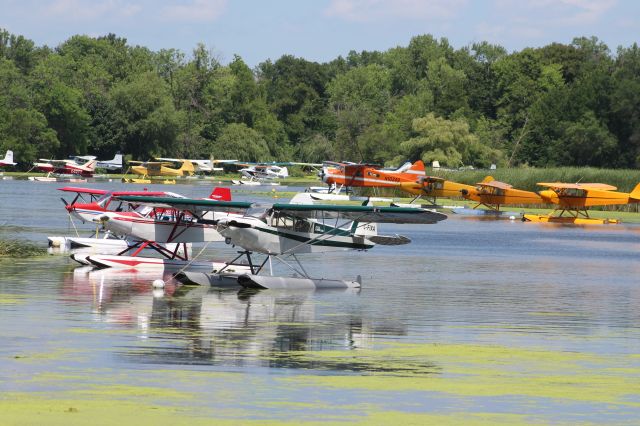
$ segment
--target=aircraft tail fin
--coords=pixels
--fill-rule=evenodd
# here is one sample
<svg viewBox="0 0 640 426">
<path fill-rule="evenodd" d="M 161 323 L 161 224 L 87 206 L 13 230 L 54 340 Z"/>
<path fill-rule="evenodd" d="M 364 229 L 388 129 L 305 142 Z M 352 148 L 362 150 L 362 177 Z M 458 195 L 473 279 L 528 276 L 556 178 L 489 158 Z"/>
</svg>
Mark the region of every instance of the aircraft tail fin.
<svg viewBox="0 0 640 426">
<path fill-rule="evenodd" d="M 218 201 L 232 201 L 231 191 L 230 188 L 222 187 L 215 187 L 212 192 L 209 196 L 209 198 Z"/>
<path fill-rule="evenodd" d="M 410 166 L 409 171 L 414 172 L 414 173 L 417 172 L 421 173 L 423 176 L 425 173 L 425 166 L 422 160 L 417 160 L 417 161 L 413 163 L 411 167 Z"/>
<path fill-rule="evenodd" d="M 113 163 L 115 165 L 119 165 L 121 168 L 123 164 L 123 155 L 119 152 L 115 154 L 114 159 L 109 163 Z"/>
<path fill-rule="evenodd" d="M 194 174 L 195 170 L 195 169 L 192 162 L 187 160 L 185 161 L 184 161 L 180 169 L 178 170 L 182 171 L 183 176 L 188 175 L 190 176 Z"/>
<path fill-rule="evenodd" d="M 288 177 L 289 175 L 287 167 L 282 167 L 280 174 L 284 178 Z"/>
<path fill-rule="evenodd" d="M 13 151 L 9 150 L 8 149 L 3 160 L 0 160 L 1 162 L 9 164 L 14 164 L 13 161 Z"/>
<path fill-rule="evenodd" d="M 491 182 L 495 180 L 492 176 L 489 175 L 485 177 L 482 181 L 482 183 L 487 183 Z"/>
<path fill-rule="evenodd" d="M 89 161 L 85 164 L 85 168 L 89 171 L 94 171 L 96 168 L 97 162 L 95 159 Z"/>
<path fill-rule="evenodd" d="M 629 195 L 630 198 L 636 201 L 640 202 L 640 183 L 638 183 Z"/>
</svg>

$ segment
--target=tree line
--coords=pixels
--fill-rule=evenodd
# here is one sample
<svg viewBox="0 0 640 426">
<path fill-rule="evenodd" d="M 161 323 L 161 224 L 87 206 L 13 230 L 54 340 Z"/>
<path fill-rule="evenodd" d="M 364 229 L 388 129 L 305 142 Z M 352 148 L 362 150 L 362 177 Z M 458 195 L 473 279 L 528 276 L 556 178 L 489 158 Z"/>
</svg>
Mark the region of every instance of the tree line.
<svg viewBox="0 0 640 426">
<path fill-rule="evenodd" d="M 501 46 L 483 42 L 456 49 L 444 38 L 422 35 L 412 38 L 408 44 L 383 51 L 353 51 L 324 64 L 286 55 L 274 61 L 268 59 L 252 69 L 237 55 L 225 66 L 204 44 L 198 44 L 190 55 L 176 49 L 153 50 L 128 44 L 126 39 L 110 34 L 103 37 L 73 36 L 55 48 L 37 45 L 25 37 L 0 29 L 0 154 L 10 148 L 24 168 L 37 158 L 63 158 L 71 154 L 92 154 L 104 159 L 119 151 L 141 160 L 156 156 L 195 158 L 231 158 L 247 161 L 298 160 L 303 161 L 343 160 L 395 164 L 409 160 L 439 161 L 443 166 L 584 166 L 628 168 L 640 167 L 640 50 L 636 44 L 618 48 L 615 54 L 597 38 L 575 38 L 571 44 L 556 43 L 509 53 Z"/>
</svg>

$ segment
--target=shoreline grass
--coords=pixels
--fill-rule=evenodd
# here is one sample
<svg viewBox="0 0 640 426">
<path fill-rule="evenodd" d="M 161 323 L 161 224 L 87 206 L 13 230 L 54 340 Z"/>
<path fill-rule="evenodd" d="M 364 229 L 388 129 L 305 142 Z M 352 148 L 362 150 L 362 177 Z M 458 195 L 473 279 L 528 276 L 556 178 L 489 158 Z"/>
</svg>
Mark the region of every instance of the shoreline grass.
<svg viewBox="0 0 640 426">
<path fill-rule="evenodd" d="M 12 239 L 0 239 L 0 259 L 5 258 L 27 257 L 40 256 L 46 254 L 47 252 L 46 248 L 40 246 L 34 243 Z"/>
</svg>

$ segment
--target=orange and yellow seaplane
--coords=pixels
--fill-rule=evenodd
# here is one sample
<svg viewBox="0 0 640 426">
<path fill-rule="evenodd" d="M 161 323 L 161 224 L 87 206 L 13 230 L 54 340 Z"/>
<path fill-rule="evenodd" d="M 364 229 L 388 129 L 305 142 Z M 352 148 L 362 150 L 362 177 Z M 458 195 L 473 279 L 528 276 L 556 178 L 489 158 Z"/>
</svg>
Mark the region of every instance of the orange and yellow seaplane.
<svg viewBox="0 0 640 426">
<path fill-rule="evenodd" d="M 397 169 L 383 169 L 380 165 L 325 162 L 319 175 L 322 181 L 337 188 L 348 187 L 398 187 L 401 182 L 415 182 L 421 177 L 425 177 L 425 169 L 424 164 L 420 159 L 414 163 L 407 162 Z"/>
<path fill-rule="evenodd" d="M 478 202 L 474 209 L 483 205 L 495 212 L 499 212 L 501 205 L 543 204 L 546 203 L 541 196 L 534 192 L 515 189 L 512 185 L 499 181 L 486 179 L 477 184 L 472 190 L 462 189 L 461 193 L 464 198 Z"/>
<path fill-rule="evenodd" d="M 472 185 L 463 184 L 447 180 L 443 178 L 434 176 L 427 176 L 419 178 L 416 182 L 401 182 L 398 188 L 407 193 L 414 195 L 415 197 L 410 203 L 414 203 L 418 198 L 422 197 L 435 206 L 437 198 L 451 198 L 462 197 L 462 190 L 467 191 L 467 193 L 476 193 L 476 187 Z M 494 177 L 488 176 L 482 182 L 489 182 L 494 181 Z"/>
<path fill-rule="evenodd" d="M 586 224 L 596 224 L 619 223 L 617 219 L 596 218 L 590 217 L 587 208 L 594 206 L 623 205 L 640 202 L 640 182 L 631 193 L 617 192 L 615 186 L 598 183 L 562 183 L 558 182 L 548 183 L 543 182 L 537 184 L 548 189 L 538 192 L 545 203 L 557 205 L 554 211 L 546 215 L 525 214 L 522 221 Z M 559 215 L 553 215 L 559 211 Z"/>
</svg>

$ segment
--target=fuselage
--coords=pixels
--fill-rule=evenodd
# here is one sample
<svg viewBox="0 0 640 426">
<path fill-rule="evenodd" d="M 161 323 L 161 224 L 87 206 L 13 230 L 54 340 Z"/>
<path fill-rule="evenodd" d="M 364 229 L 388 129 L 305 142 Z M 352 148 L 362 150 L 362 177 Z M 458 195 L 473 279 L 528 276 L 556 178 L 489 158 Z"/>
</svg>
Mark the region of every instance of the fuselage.
<svg viewBox="0 0 640 426">
<path fill-rule="evenodd" d="M 629 193 L 589 189 L 561 188 L 563 189 L 549 189 L 540 191 L 540 196 L 546 203 L 558 205 L 559 208 L 566 209 L 582 209 L 593 206 L 616 205 L 621 205 L 639 202 L 631 197 Z"/>
<path fill-rule="evenodd" d="M 228 238 L 230 242 L 247 250 L 272 255 L 299 253 L 313 253 L 354 249 L 363 250 L 372 248 L 375 244 L 365 238 L 362 234 L 368 230 L 364 229 L 360 231 L 354 229 L 352 224 L 345 228 L 330 226 L 315 220 L 299 218 L 287 215 L 270 215 L 262 218 L 247 216 L 239 218 L 229 218 L 218 220 L 217 229 L 223 237 Z M 361 224 L 365 226 L 375 227 L 375 224 Z"/>
<path fill-rule="evenodd" d="M 415 195 L 430 197 L 441 197 L 448 198 L 463 197 L 461 191 L 464 190 L 471 194 L 476 192 L 476 188 L 472 185 L 468 185 L 446 180 L 438 179 L 431 179 L 427 177 L 421 182 L 402 182 L 400 185 L 400 189 L 405 192 Z"/>
<path fill-rule="evenodd" d="M 397 187 L 404 183 L 414 183 L 425 176 L 423 162 L 419 161 L 408 167 L 402 167 L 396 170 L 388 170 L 369 166 L 348 164 L 323 167 L 321 175 L 323 181 L 329 185 L 341 185 L 349 187 Z"/>
</svg>

